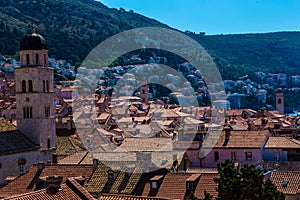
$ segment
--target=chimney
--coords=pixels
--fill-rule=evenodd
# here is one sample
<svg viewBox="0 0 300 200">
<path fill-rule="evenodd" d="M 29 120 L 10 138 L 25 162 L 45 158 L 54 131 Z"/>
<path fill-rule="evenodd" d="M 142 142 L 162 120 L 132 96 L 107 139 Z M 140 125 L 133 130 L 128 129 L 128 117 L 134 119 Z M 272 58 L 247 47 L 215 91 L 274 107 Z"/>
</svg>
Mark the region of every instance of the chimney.
<svg viewBox="0 0 300 200">
<path fill-rule="evenodd" d="M 99 163 L 98 159 L 95 159 L 94 157 L 93 162 L 93 170 L 94 172 L 97 168 Z"/>
<path fill-rule="evenodd" d="M 62 176 L 57 176 L 53 175 L 55 176 L 48 176 L 46 177 L 46 181 L 47 185 L 46 192 L 51 195 L 52 194 L 54 194 L 61 190 L 61 185 L 63 178 Z"/>
<path fill-rule="evenodd" d="M 52 153 L 52 164 L 57 164 L 57 154 L 56 153 Z"/>
<path fill-rule="evenodd" d="M 188 169 L 187 166 L 187 159 L 188 158 L 184 157 L 184 164 L 183 168 L 184 166 L 184 170 L 186 173 Z"/>
<path fill-rule="evenodd" d="M 225 139 L 223 145 L 223 146 L 227 146 L 227 145 L 229 141 L 231 132 L 231 128 L 230 125 L 226 125 L 225 123 L 224 127 L 225 135 Z"/>
<path fill-rule="evenodd" d="M 38 162 L 37 168 L 38 166 L 38 171 L 42 171 L 43 170 L 45 165 L 44 162 L 40 161 L 41 162 Z"/>
</svg>

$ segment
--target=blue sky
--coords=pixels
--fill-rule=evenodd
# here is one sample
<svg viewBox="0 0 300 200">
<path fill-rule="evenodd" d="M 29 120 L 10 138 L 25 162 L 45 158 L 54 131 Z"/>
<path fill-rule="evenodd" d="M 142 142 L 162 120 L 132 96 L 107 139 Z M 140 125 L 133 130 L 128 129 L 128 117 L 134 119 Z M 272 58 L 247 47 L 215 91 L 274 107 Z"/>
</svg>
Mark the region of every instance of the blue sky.
<svg viewBox="0 0 300 200">
<path fill-rule="evenodd" d="M 157 20 L 167 24 L 172 27 L 176 28 L 183 31 L 188 30 L 198 33 L 199 32 L 205 32 L 209 34 L 251 33 L 260 33 L 282 31 L 300 31 L 300 0 L 99 0 L 110 8 L 119 8 L 121 7 L 127 10 L 134 10 L 135 12 Z"/>
</svg>

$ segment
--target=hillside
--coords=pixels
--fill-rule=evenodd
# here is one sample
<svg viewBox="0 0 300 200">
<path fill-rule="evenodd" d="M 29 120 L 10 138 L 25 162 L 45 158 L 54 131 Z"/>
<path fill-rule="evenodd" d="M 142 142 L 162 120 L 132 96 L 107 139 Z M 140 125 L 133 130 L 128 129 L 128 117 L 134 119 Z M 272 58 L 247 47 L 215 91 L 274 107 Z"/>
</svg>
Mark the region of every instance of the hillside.
<svg viewBox="0 0 300 200">
<path fill-rule="evenodd" d="M 44 36 L 47 40 L 50 54 L 60 58 L 64 58 L 74 63 L 84 59 L 89 52 L 93 48 L 102 41 L 110 36 L 125 30 L 139 27 L 150 26 L 169 27 L 153 19 L 147 18 L 132 11 L 126 11 L 123 9 L 118 10 L 109 8 L 99 2 L 92 0 L 4 0 L 0 0 L 0 53 L 6 55 L 14 55 L 19 47 L 19 42 L 26 33 L 30 33 L 32 21 L 36 26 L 37 32 Z"/>
<path fill-rule="evenodd" d="M 150 26 L 169 27 L 157 21 L 143 16 L 132 11 L 126 11 L 123 9 L 111 9 L 100 3 L 93 0 L 0 0 L 0 54 L 9 55 L 13 55 L 18 51 L 20 39 L 31 30 L 30 23 L 35 23 L 37 32 L 45 36 L 48 43 L 50 55 L 59 58 L 66 59 L 74 64 L 79 61 L 82 61 L 93 48 L 102 41 L 110 36 L 125 30 L 140 27 Z M 300 62 L 300 32 L 284 32 L 261 34 L 215 35 L 211 36 L 200 34 L 196 34 L 189 32 L 184 33 L 188 35 L 196 40 L 207 49 L 214 59 L 217 64 L 224 79 L 236 79 L 247 74 L 251 76 L 253 71 L 278 72 L 284 72 L 290 74 L 300 74 L 297 69 Z"/>
</svg>

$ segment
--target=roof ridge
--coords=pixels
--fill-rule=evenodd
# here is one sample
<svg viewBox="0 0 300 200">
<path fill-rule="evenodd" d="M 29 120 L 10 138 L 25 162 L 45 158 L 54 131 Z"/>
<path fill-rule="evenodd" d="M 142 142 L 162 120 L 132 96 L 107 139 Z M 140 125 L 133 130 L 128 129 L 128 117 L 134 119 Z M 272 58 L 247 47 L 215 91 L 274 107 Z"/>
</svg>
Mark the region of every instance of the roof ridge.
<svg viewBox="0 0 300 200">
<path fill-rule="evenodd" d="M 82 161 L 86 158 L 89 152 L 90 151 L 86 151 L 85 154 L 78 163 L 78 165 L 80 165 Z M 80 151 L 79 150 L 79 152 L 80 152 Z"/>
</svg>

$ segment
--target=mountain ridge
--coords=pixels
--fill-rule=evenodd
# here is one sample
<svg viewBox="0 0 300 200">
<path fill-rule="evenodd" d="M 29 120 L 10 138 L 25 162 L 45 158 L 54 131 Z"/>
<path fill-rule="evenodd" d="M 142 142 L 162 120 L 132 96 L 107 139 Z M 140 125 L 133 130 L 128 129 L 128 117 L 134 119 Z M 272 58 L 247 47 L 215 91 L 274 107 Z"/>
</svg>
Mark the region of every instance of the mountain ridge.
<svg viewBox="0 0 300 200">
<path fill-rule="evenodd" d="M 74 64 L 83 60 L 91 50 L 101 42 L 111 36 L 120 32 L 134 28 L 155 26 L 156 27 L 172 28 L 167 25 L 141 15 L 136 13 L 132 10 L 126 11 L 122 8 L 118 9 L 113 8 L 109 8 L 100 2 L 92 0 L 41 0 L 37 1 L 33 0 L 0 0 L 0 53 L 6 55 L 14 55 L 19 49 L 19 42 L 24 35 L 30 32 L 31 26 L 30 22 L 35 24 L 37 32 L 45 37 L 47 41 L 50 55 L 58 58 L 62 58 L 67 60 Z M 291 74 L 299 74 L 298 69 L 300 61 L 300 32 L 295 32 L 285 31 L 281 32 L 214 35 L 197 34 L 187 31 L 182 32 L 199 42 L 208 52 L 213 58 L 219 69 L 223 79 L 236 79 L 247 74 L 250 76 L 255 71 L 263 71 L 272 73 L 283 72 Z"/>
</svg>

